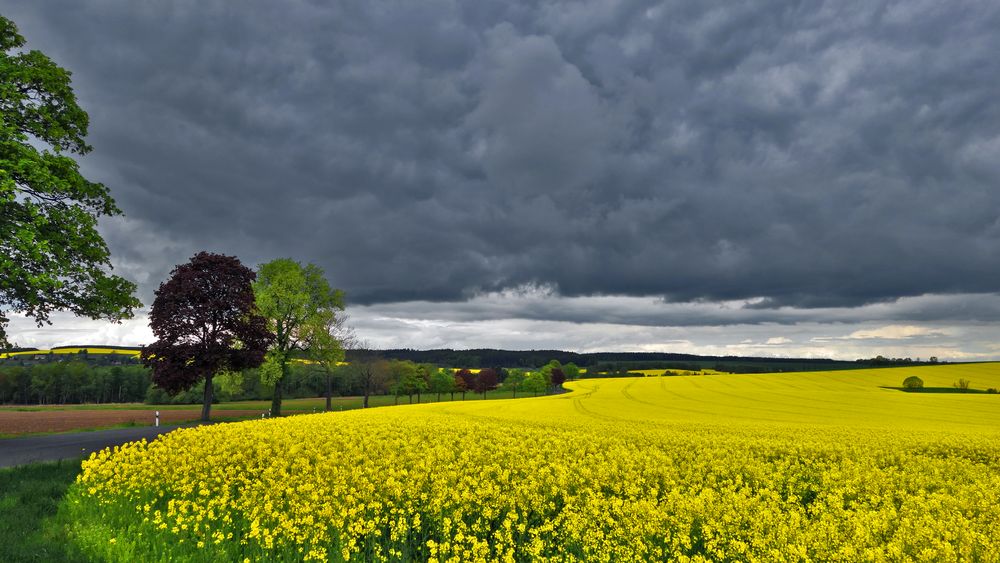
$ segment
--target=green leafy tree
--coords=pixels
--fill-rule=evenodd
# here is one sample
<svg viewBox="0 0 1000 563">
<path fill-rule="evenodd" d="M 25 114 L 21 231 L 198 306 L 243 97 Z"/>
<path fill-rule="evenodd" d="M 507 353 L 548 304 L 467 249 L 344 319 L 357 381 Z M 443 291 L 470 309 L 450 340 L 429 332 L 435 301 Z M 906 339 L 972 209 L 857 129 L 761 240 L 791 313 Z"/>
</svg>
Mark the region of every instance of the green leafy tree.
<svg viewBox="0 0 1000 563">
<path fill-rule="evenodd" d="M 390 379 L 390 364 L 379 356 L 368 343 L 360 343 L 352 357 L 349 370 L 353 375 L 362 392 L 363 398 L 362 408 L 369 408 L 369 395 L 385 392 Z"/>
<path fill-rule="evenodd" d="M 44 325 L 53 311 L 65 310 L 81 316 L 119 321 L 131 317 L 134 309 L 142 305 L 133 295 L 136 284 L 107 272 L 111 267 L 109 249 L 96 229 L 98 217 L 122 214 L 104 185 L 85 179 L 68 153 L 84 155 L 92 149 L 85 141 L 89 122 L 88 114 L 78 106 L 70 82 L 70 74 L 38 50 L 23 51 L 25 41 L 12 21 L 0 16 L 0 347 L 7 347 L 7 312 L 20 312 Z"/>
<path fill-rule="evenodd" d="M 575 380 L 579 377 L 580 373 L 580 368 L 574 363 L 570 362 L 562 366 L 562 370 L 567 380 L 571 381 Z"/>
<path fill-rule="evenodd" d="M 521 369 L 512 369 L 508 371 L 507 379 L 504 382 L 504 387 L 509 387 L 513 392 L 513 398 L 516 398 L 517 388 L 523 386 L 526 376 L 525 371 Z"/>
<path fill-rule="evenodd" d="M 429 391 L 437 394 L 437 400 L 440 401 L 442 393 L 450 393 L 453 400 L 453 395 L 455 391 L 455 378 L 450 369 L 444 368 L 434 370 L 430 375 L 429 384 Z"/>
<path fill-rule="evenodd" d="M 310 341 L 308 355 L 310 359 L 318 364 L 325 376 L 325 410 L 329 412 L 332 408 L 333 381 L 337 374 L 341 372 L 339 368 L 345 357 L 345 349 L 352 346 L 356 338 L 352 330 L 346 324 L 347 316 L 334 309 L 324 313 L 325 330 L 317 330 Z"/>
<path fill-rule="evenodd" d="M 391 390 L 394 396 L 394 403 L 398 404 L 399 395 L 405 394 L 404 385 L 404 381 L 417 368 L 412 362 L 399 360 L 393 360 L 389 362 L 390 368 L 390 372 Z"/>
<path fill-rule="evenodd" d="M 554 385 L 553 378 L 553 370 L 560 370 L 560 374 L 562 374 L 561 370 L 562 366 L 558 360 L 554 359 L 537 371 L 544 377 L 547 388 Z"/>
<path fill-rule="evenodd" d="M 549 382 L 543 373 L 539 369 L 539 371 L 530 372 L 525 378 L 523 385 L 524 390 L 535 394 L 536 395 L 546 392 L 549 387 Z"/>
<path fill-rule="evenodd" d="M 280 416 L 284 384 L 290 374 L 289 365 L 293 351 L 309 349 L 313 343 L 324 340 L 329 333 L 331 319 L 344 308 L 342 291 L 331 287 L 325 277 L 322 269 L 312 264 L 304 266 L 289 258 L 279 258 L 260 266 L 253 286 L 259 312 L 268 320 L 269 329 L 275 336 L 274 343 L 268 353 L 267 360 L 261 370 L 262 379 L 274 387 L 271 412 L 271 416 Z"/>
<path fill-rule="evenodd" d="M 408 360 L 392 360 L 390 370 L 393 383 L 393 392 L 398 401 L 398 397 L 402 395 L 407 395 L 410 403 L 412 403 L 413 394 L 418 394 L 423 391 L 426 391 L 427 387 L 419 366 L 413 362 Z"/>
<path fill-rule="evenodd" d="M 420 403 L 421 395 L 422 392 L 430 392 L 430 382 L 431 378 L 438 370 L 437 366 L 427 363 L 417 365 L 417 372 L 421 380 L 417 386 L 417 402 Z"/>
</svg>

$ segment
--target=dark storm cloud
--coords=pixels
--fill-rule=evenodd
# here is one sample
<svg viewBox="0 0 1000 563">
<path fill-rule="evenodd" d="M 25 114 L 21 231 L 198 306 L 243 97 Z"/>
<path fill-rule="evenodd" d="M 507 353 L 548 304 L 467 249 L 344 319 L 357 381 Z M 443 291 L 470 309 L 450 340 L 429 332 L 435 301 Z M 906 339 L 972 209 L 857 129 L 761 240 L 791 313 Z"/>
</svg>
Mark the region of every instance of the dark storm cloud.
<svg viewBox="0 0 1000 563">
<path fill-rule="evenodd" d="M 94 154 L 84 160 L 88 172 L 109 185 L 129 219 L 107 224 L 106 231 L 122 270 L 142 279 L 146 297 L 172 266 L 202 249 L 236 254 L 252 265 L 283 254 L 320 264 L 355 303 L 463 299 L 480 292 L 535 283 L 556 285 L 560 294 L 662 296 L 671 300 L 764 298 L 756 308 L 851 306 L 931 293 L 993 292 L 1000 277 L 1000 57 L 1000 5 L 989 2 L 700 2 L 337 2 L 86 2 L 51 0 L 3 6 L 33 46 L 73 71 L 76 91 L 91 115 Z"/>
</svg>

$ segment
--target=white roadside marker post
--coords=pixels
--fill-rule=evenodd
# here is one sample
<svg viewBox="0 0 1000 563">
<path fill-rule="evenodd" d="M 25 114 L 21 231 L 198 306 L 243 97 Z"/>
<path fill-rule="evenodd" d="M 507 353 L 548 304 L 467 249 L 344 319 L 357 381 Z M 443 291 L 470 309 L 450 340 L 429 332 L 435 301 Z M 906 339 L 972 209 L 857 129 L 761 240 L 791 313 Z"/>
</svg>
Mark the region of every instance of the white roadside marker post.
<svg viewBox="0 0 1000 563">
<path fill-rule="evenodd" d="M 155 412 L 155 427 L 159 427 L 160 423 L 160 414 L 158 410 L 156 411 Z"/>
</svg>

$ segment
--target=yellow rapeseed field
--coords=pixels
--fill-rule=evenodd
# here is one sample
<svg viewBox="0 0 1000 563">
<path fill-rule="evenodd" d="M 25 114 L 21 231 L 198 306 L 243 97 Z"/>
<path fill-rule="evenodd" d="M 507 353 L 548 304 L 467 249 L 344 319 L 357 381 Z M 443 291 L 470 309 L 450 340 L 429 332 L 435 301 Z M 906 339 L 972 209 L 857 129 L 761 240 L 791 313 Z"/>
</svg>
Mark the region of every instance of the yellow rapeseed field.
<svg viewBox="0 0 1000 563">
<path fill-rule="evenodd" d="M 30 356 L 46 354 L 66 355 L 73 354 L 77 354 L 85 350 L 90 354 L 99 355 L 115 355 L 115 354 L 133 357 L 138 357 L 140 353 L 138 350 L 107 348 L 105 347 L 68 347 L 51 350 L 37 350 L 0 353 L 0 359 L 6 359 L 21 356 Z"/>
<path fill-rule="evenodd" d="M 947 389 L 959 378 L 969 379 L 974 390 L 1000 386 L 1000 364 L 972 365 L 799 374 L 727 375 L 590 380 L 568 384 L 573 393 L 508 401 L 431 404 L 255 421 L 175 431 L 151 443 L 139 442 L 92 456 L 66 499 L 75 541 L 95 558 L 109 560 L 230 560 L 637 561 L 1000 561 L 1000 394 L 906 393 L 891 388 L 910 375 L 920 375 L 926 386 Z"/>
</svg>

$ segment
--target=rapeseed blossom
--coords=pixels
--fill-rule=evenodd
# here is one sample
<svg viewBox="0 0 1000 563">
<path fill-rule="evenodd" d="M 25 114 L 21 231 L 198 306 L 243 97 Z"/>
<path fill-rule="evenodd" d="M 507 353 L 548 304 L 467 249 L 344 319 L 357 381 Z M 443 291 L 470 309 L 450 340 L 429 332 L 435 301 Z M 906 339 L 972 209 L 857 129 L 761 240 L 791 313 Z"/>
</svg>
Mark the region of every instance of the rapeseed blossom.
<svg viewBox="0 0 1000 563">
<path fill-rule="evenodd" d="M 642 560 L 739 561 L 1000 561 L 1000 446 L 996 428 L 963 427 L 962 408 L 935 411 L 957 426 L 906 430 L 892 425 L 835 419 L 833 424 L 695 416 L 694 406 L 674 396 L 683 388 L 666 378 L 580 381 L 572 394 L 517 401 L 433 404 L 244 422 L 174 431 L 152 442 L 141 441 L 92 455 L 68 497 L 80 531 L 96 518 L 107 535 L 101 548 L 108 559 L 135 557 L 213 561 L 222 560 L 638 561 Z M 710 388 L 713 380 L 705 378 L 688 383 Z M 774 417 L 774 404 L 757 406 Z M 80 533 L 77 540 L 85 544 L 94 534 Z"/>
</svg>

